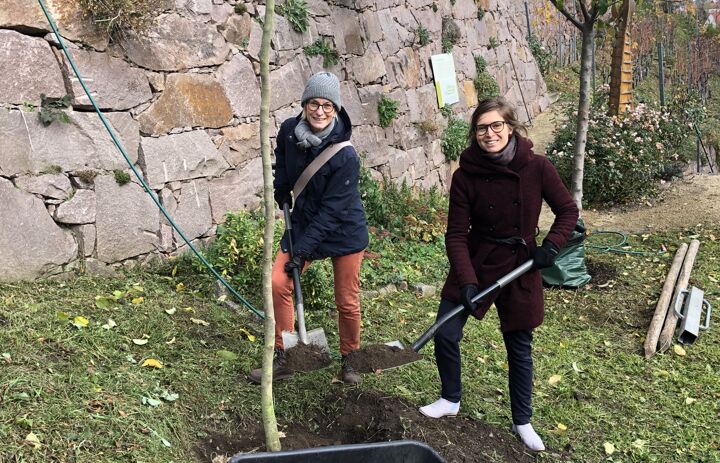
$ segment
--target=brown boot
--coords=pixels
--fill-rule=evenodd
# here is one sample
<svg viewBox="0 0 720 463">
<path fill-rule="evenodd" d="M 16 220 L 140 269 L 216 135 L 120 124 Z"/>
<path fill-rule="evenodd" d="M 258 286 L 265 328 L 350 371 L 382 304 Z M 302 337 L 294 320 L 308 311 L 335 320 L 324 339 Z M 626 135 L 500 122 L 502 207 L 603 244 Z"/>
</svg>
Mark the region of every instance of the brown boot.
<svg viewBox="0 0 720 463">
<path fill-rule="evenodd" d="M 357 385 L 361 383 L 362 379 L 360 374 L 346 361 L 346 357 L 343 357 L 341 363 L 341 372 L 340 377 L 343 383 L 351 385 Z"/>
<path fill-rule="evenodd" d="M 287 367 L 285 353 L 283 349 L 276 348 L 272 366 L 273 382 L 289 378 L 295 373 L 291 369 Z M 249 373 L 248 378 L 252 383 L 260 384 L 262 377 L 262 368 L 258 368 L 253 370 Z"/>
</svg>

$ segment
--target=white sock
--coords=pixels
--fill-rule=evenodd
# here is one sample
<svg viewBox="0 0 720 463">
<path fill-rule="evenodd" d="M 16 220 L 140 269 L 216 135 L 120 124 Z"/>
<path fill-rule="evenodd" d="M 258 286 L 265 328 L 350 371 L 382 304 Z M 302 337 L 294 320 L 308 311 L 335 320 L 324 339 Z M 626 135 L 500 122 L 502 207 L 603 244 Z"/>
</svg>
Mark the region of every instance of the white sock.
<svg viewBox="0 0 720 463">
<path fill-rule="evenodd" d="M 439 418 L 447 416 L 456 416 L 459 410 L 460 402 L 454 403 L 442 398 L 433 403 L 422 407 L 419 409 L 422 414 L 431 418 Z"/>
<path fill-rule="evenodd" d="M 531 450 L 537 452 L 545 450 L 545 447 L 540 436 L 536 433 L 531 424 L 528 424 L 522 425 L 513 425 L 512 430 L 518 434 L 525 445 L 527 447 Z"/>
</svg>

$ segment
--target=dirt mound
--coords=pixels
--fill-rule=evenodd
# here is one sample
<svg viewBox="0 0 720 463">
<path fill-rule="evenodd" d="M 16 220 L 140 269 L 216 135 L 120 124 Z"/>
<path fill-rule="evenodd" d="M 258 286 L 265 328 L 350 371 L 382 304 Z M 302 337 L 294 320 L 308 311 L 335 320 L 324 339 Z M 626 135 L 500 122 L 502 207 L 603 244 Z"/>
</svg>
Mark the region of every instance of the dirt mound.
<svg viewBox="0 0 720 463">
<path fill-rule="evenodd" d="M 283 450 L 290 450 L 332 445 L 370 443 L 408 439 L 427 443 L 449 463 L 478 463 L 503 461 L 510 462 L 529 463 L 535 461 L 533 456 L 525 452 L 524 447 L 519 440 L 508 432 L 470 418 L 460 416 L 455 418 L 433 419 L 422 416 L 415 406 L 397 397 L 384 395 L 380 392 L 343 388 L 333 392 L 322 400 L 323 408 L 314 416 L 310 417 L 302 423 L 294 423 L 282 430 L 285 435 L 281 440 Z M 261 425 L 254 422 L 232 439 L 228 437 L 210 436 L 203 441 L 198 448 L 198 452 L 205 462 L 217 455 L 264 451 L 264 436 Z"/>
<path fill-rule="evenodd" d="M 398 347 L 381 344 L 367 346 L 348 355 L 348 363 L 357 371 L 361 373 L 372 373 L 410 363 L 422 359 L 421 355 L 410 348 L 402 349 Z"/>
</svg>

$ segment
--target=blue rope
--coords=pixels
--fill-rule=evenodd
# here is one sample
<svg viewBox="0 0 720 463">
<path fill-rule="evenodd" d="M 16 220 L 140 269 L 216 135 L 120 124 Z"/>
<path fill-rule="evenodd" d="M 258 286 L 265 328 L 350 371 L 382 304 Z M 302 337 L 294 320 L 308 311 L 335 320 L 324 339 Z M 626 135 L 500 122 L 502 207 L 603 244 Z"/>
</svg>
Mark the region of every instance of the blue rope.
<svg viewBox="0 0 720 463">
<path fill-rule="evenodd" d="M 152 199 L 173 228 L 178 233 L 193 252 L 215 277 L 219 281 L 240 301 L 251 311 L 260 318 L 264 318 L 264 314 L 260 312 L 256 309 L 245 299 L 228 283 L 196 248 L 179 228 L 159 201 L 157 197 L 150 188 L 140 173 L 133 164 L 100 110 L 81 76 L 65 45 L 51 16 L 42 0 L 38 1 L 61 47 L 85 93 L 89 99 L 95 111 L 99 116 L 103 124 L 110 135 L 114 143 L 147 193 Z"/>
</svg>

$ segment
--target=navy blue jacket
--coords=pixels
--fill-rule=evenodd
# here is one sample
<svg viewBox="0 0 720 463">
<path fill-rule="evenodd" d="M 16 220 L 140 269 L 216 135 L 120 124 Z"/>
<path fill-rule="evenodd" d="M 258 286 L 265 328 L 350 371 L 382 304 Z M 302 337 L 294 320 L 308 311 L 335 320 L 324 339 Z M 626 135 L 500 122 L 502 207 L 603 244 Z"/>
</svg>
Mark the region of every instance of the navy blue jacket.
<svg viewBox="0 0 720 463">
<path fill-rule="evenodd" d="M 360 159 L 353 146 L 348 146 L 341 149 L 314 174 L 299 197 L 295 198 L 291 218 L 293 229 L 294 253 L 314 260 L 327 257 L 341 256 L 359 252 L 368 246 L 368 233 L 367 222 L 359 191 Z M 352 132 L 351 122 L 345 110 L 341 109 L 332 132 L 320 146 L 305 149 L 298 146 L 294 130 L 301 119 L 301 115 L 285 120 L 278 131 L 275 153 L 276 162 L 274 184 L 274 189 L 289 191 L 307 165 L 323 151 L 328 145 L 350 140 Z M 280 241 L 283 252 L 288 250 L 286 236 Z"/>
</svg>

